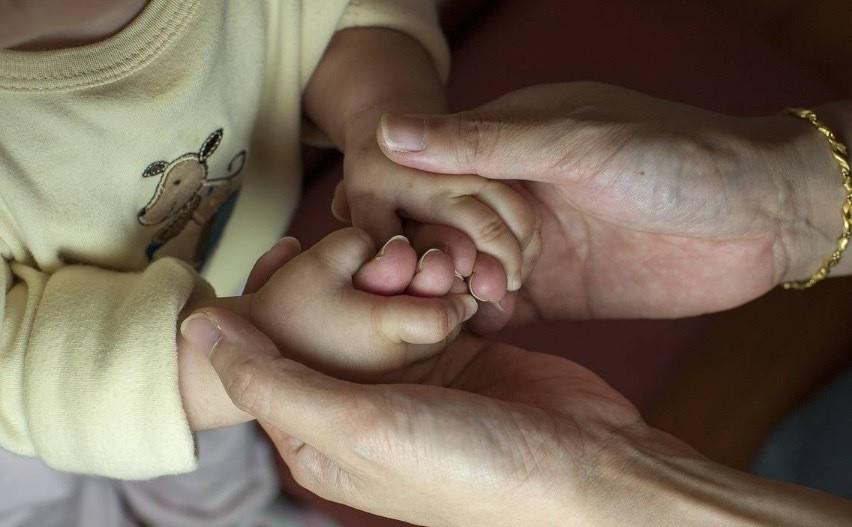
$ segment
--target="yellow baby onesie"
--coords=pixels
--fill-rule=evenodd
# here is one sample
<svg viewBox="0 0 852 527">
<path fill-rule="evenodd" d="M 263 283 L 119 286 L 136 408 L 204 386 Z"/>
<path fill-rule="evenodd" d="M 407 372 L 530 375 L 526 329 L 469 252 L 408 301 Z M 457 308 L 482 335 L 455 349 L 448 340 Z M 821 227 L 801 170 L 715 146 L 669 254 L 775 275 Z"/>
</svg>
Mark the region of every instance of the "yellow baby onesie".
<svg viewBox="0 0 852 527">
<path fill-rule="evenodd" d="M 58 470 L 130 479 L 189 472 L 197 465 L 193 441 L 182 407 L 177 383 L 176 320 L 189 296 L 213 294 L 196 270 L 203 264 L 205 278 L 223 295 L 236 292 L 255 259 L 277 240 L 289 221 L 299 195 L 300 96 L 334 32 L 347 27 L 386 27 L 408 33 L 423 43 L 446 74 L 448 56 L 430 0 L 152 0 L 136 20 L 114 37 L 94 45 L 48 52 L 0 51 L 0 277 L 6 294 L 0 304 L 3 320 L 0 336 L 0 447 L 24 456 L 37 456 Z"/>
</svg>

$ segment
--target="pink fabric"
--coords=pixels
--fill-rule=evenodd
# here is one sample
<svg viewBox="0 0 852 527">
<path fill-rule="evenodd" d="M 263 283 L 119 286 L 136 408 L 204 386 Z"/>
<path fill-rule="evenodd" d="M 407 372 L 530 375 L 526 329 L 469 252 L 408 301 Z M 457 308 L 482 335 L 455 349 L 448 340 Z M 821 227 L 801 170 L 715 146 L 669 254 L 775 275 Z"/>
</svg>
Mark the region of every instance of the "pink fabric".
<svg viewBox="0 0 852 527">
<path fill-rule="evenodd" d="M 766 114 L 790 105 L 811 105 L 840 96 L 805 70 L 775 53 L 767 44 L 736 23 L 725 18 L 702 0 L 608 0 L 602 3 L 565 0 L 503 0 L 457 45 L 450 88 L 452 108 L 463 109 L 478 105 L 514 89 L 539 83 L 590 80 L 614 83 L 659 96 L 725 112 L 746 115 Z M 499 337 L 531 349 L 563 355 L 591 368 L 641 407 L 648 405 L 679 359 L 689 352 L 690 343 L 701 338 L 711 319 L 707 317 L 676 321 L 578 322 L 542 325 L 509 332 Z M 307 194 L 292 231 L 308 245 L 339 225 L 328 212 L 331 193 L 340 176 L 338 165 L 327 170 Z M 334 505 L 325 505 L 344 525 L 354 527 L 388 527 L 400 524 Z M 306 496 L 291 480 L 285 480 L 285 488 Z"/>
</svg>

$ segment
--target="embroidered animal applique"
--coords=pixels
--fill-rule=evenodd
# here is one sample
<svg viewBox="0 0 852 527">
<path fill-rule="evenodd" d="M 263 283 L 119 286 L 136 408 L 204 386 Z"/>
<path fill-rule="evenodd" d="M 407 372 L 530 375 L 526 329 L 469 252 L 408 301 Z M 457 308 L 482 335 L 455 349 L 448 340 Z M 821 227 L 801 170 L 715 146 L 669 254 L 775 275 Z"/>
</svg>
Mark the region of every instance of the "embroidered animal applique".
<svg viewBox="0 0 852 527">
<path fill-rule="evenodd" d="M 246 159 L 246 150 L 240 151 L 231 161 L 228 166 L 228 175 L 220 178 L 210 178 L 207 160 L 216 152 L 222 141 L 224 134 L 223 129 L 218 129 L 205 140 L 198 151 L 185 154 L 170 162 L 158 161 L 152 163 L 143 171 L 142 178 L 159 178 L 159 182 L 150 200 L 138 214 L 138 222 L 144 226 L 160 226 L 146 250 L 147 258 L 152 259 L 155 252 L 181 233 L 193 222 L 202 230 L 215 215 L 217 211 L 232 195 L 238 188 L 238 176 L 244 167 Z"/>
</svg>

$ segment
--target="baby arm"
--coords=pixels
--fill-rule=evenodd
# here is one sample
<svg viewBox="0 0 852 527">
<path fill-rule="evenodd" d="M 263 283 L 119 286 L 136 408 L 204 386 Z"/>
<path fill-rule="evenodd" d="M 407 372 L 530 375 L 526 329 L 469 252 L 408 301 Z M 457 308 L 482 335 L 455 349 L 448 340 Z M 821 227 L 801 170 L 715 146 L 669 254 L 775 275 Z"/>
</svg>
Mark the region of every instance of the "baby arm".
<svg viewBox="0 0 852 527">
<path fill-rule="evenodd" d="M 67 265 L 47 272 L 13 257 L 13 251 L 0 242 L 4 259 L 0 265 L 0 279 L 4 286 L 0 356 L 0 447 L 24 456 L 37 456 L 50 466 L 63 471 L 130 479 L 138 479 L 192 471 L 195 467 L 194 444 L 181 407 L 176 364 L 175 321 L 188 298 L 212 295 L 190 267 L 173 259 L 159 260 L 140 273 L 120 272 L 83 265 Z"/>
<path fill-rule="evenodd" d="M 306 90 L 305 105 L 307 113 L 345 153 L 344 182 L 335 199 L 335 213 L 367 231 L 376 239 L 383 240 L 403 231 L 402 218 L 415 220 L 421 224 L 435 224 L 459 229 L 472 240 L 483 257 L 495 257 L 505 270 L 510 290 L 520 288 L 525 266 L 529 267 L 533 259 L 536 218 L 523 196 L 508 185 L 487 181 L 475 176 L 448 176 L 426 173 L 401 167 L 390 162 L 379 149 L 375 134 L 379 123 L 385 113 L 404 114 L 445 111 L 444 89 L 434 62 L 417 41 L 403 33 L 386 29 L 344 29 L 335 36 Z M 473 262 L 453 254 L 456 269 L 461 276 L 469 276 L 473 270 Z"/>
</svg>

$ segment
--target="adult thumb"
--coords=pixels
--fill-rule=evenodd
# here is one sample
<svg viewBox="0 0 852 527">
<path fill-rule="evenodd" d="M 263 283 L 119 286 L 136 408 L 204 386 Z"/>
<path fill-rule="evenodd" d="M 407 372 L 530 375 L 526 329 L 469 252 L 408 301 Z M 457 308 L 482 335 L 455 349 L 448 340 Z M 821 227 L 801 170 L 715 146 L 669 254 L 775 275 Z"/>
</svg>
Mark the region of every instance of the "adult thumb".
<svg viewBox="0 0 852 527">
<path fill-rule="evenodd" d="M 340 452 L 346 448 L 336 440 L 341 422 L 346 422 L 351 404 L 361 390 L 360 386 L 331 378 L 283 356 L 272 341 L 249 321 L 227 310 L 211 308 L 192 313 L 180 328 L 184 338 L 208 353 L 211 362 L 229 396 L 239 409 L 330 455 Z"/>
<path fill-rule="evenodd" d="M 475 111 L 446 115 L 402 115 L 388 114 L 383 117 L 377 131 L 377 139 L 380 147 L 388 158 L 398 164 L 412 168 L 442 174 L 475 174 L 491 179 L 537 180 L 541 177 L 536 158 L 541 153 L 542 137 L 538 127 L 512 122 L 494 113 Z"/>
</svg>

